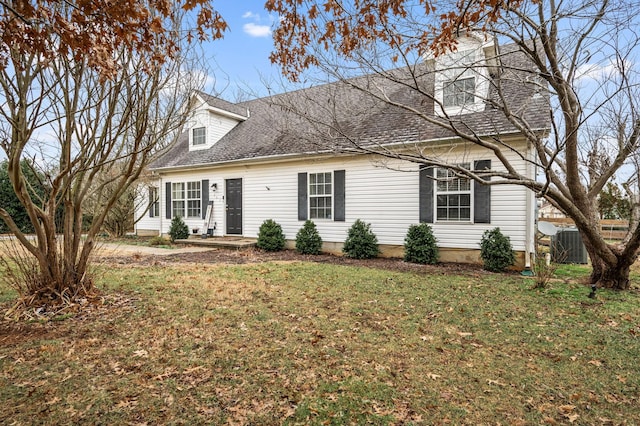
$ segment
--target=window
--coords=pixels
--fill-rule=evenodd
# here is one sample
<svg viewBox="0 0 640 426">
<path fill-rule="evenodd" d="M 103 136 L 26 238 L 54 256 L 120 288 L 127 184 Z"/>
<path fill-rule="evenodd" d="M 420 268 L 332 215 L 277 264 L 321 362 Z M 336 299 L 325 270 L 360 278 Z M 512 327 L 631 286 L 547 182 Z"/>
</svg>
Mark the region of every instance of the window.
<svg viewBox="0 0 640 426">
<path fill-rule="evenodd" d="M 158 188 L 156 187 L 149 187 L 149 217 L 156 217 L 160 216 L 160 208 Z"/>
<path fill-rule="evenodd" d="M 201 217 L 201 181 L 196 181 L 194 182 L 187 182 L 187 217 Z"/>
<path fill-rule="evenodd" d="M 309 173 L 309 219 L 332 219 L 332 173 Z"/>
<path fill-rule="evenodd" d="M 202 145 L 206 144 L 206 128 L 204 127 L 198 127 L 200 128 L 196 128 L 192 129 L 192 145 Z"/>
<path fill-rule="evenodd" d="M 435 97 L 436 101 L 435 113 L 442 115 L 465 114 L 484 110 L 484 104 L 483 100 L 487 98 L 490 78 L 485 60 L 485 54 L 481 42 L 470 38 L 464 40 L 458 51 L 452 52 L 435 59 L 436 72 L 435 81 Z"/>
<path fill-rule="evenodd" d="M 185 183 L 172 183 L 172 195 L 171 199 L 172 205 L 172 217 L 177 217 L 175 216 L 194 218 L 201 216 L 201 181 L 186 182 L 186 192 L 185 189 Z"/>
<path fill-rule="evenodd" d="M 429 166 L 421 166 L 419 172 L 419 221 L 425 223 L 443 222 L 447 221 L 473 223 L 491 223 L 491 184 L 484 185 L 477 181 L 471 181 L 463 177 L 459 177 L 443 168 L 439 169 Z M 478 172 L 487 172 L 491 170 L 491 159 L 476 160 L 472 163 L 458 164 L 458 166 Z M 490 176 L 485 176 L 482 180 L 491 181 Z"/>
<path fill-rule="evenodd" d="M 185 198 L 184 183 L 172 183 L 172 192 L 171 196 L 172 204 L 172 217 L 185 217 Z"/>
<path fill-rule="evenodd" d="M 452 107 L 461 107 L 467 105 L 471 105 L 475 103 L 475 77 L 470 77 L 446 82 L 445 81 L 443 89 L 443 104 L 445 108 Z"/>
<path fill-rule="evenodd" d="M 440 168 L 437 172 L 436 197 L 436 214 L 437 221 L 471 221 L 471 183 L 469 179 L 463 178 L 455 175 L 453 171 Z M 470 163 L 465 163 L 458 165 L 469 170 Z"/>
</svg>

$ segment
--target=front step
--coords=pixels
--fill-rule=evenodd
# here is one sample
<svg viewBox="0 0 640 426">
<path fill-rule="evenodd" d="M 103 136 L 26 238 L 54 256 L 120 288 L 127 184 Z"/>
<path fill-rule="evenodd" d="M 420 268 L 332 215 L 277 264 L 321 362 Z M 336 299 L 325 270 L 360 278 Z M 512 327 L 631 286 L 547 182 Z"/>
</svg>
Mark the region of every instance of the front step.
<svg viewBox="0 0 640 426">
<path fill-rule="evenodd" d="M 175 244 L 185 244 L 199 246 L 208 246 L 214 248 L 233 248 L 238 249 L 254 247 L 256 246 L 256 239 L 241 237 L 215 237 L 203 238 L 199 235 L 189 236 L 189 239 L 176 240 Z"/>
</svg>

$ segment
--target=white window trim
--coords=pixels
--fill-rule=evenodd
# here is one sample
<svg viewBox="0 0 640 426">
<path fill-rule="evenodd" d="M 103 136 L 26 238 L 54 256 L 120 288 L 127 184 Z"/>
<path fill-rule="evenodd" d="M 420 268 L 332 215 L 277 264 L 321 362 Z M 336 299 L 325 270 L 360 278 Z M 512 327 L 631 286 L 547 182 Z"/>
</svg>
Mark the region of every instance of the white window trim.
<svg viewBox="0 0 640 426">
<path fill-rule="evenodd" d="M 473 224 L 474 218 L 474 205 L 475 201 L 474 184 L 472 180 L 467 178 L 469 181 L 469 191 L 448 191 L 442 192 L 438 190 L 438 179 L 434 183 L 434 193 L 433 206 L 434 210 L 433 213 L 434 223 L 443 224 Z M 438 195 L 463 195 L 466 194 L 470 194 L 469 215 L 469 219 L 459 220 L 438 219 Z M 469 164 L 470 169 L 473 165 L 473 161 L 472 162 L 460 164 L 458 165 Z M 435 171 L 436 179 L 438 176 L 438 167 Z M 445 168 L 439 168 L 445 170 Z"/>
<path fill-rule="evenodd" d="M 307 215 L 310 220 L 324 222 L 322 221 L 330 222 L 334 220 L 335 214 L 335 194 L 335 179 L 333 171 L 329 172 L 325 171 L 319 171 L 315 172 L 307 172 Z M 320 196 L 316 195 L 311 195 L 311 175 L 317 175 L 320 174 L 329 174 L 331 177 L 331 195 L 324 194 Z M 331 217 L 327 218 L 313 218 L 311 212 L 311 198 L 328 197 L 326 196 L 330 196 L 331 200 L 330 213 Z"/>
<path fill-rule="evenodd" d="M 186 215 L 186 203 L 185 182 L 171 182 L 171 217 L 173 218 L 179 216 L 185 219 Z M 180 203 L 178 202 L 182 202 L 182 208 L 183 214 L 181 215 L 176 213 L 176 203 Z M 176 192 L 175 188 L 179 186 L 183 187 L 182 188 L 182 199 L 175 196 Z"/>
<path fill-rule="evenodd" d="M 186 124 L 188 129 L 189 150 L 192 151 L 209 149 L 210 145 L 210 120 L 209 113 L 205 110 L 200 109 L 195 111 Z M 193 130 L 203 128 L 205 129 L 205 139 L 204 143 L 198 144 L 194 144 Z"/>
<path fill-rule="evenodd" d="M 188 218 L 201 218 L 202 214 L 202 193 L 203 189 L 200 181 L 189 181 L 185 183 L 185 212 Z M 200 206 L 196 215 L 189 215 L 189 201 L 200 201 Z M 195 198 L 191 198 L 189 194 L 189 184 L 197 184 L 199 191 L 199 197 Z"/>
<path fill-rule="evenodd" d="M 203 206 L 202 203 L 202 196 L 203 190 L 201 181 L 189 181 L 185 182 L 171 182 L 171 209 L 172 217 L 177 217 L 175 204 L 181 202 L 183 207 L 182 208 L 184 214 L 180 216 L 184 219 L 196 219 L 201 218 Z M 200 197 L 196 198 L 189 198 L 189 184 L 197 184 L 200 188 Z M 200 201 L 200 207 L 197 215 L 189 215 L 189 201 Z M 176 187 L 180 185 L 183 197 L 181 198 L 175 197 L 175 192 L 174 187 Z"/>
</svg>

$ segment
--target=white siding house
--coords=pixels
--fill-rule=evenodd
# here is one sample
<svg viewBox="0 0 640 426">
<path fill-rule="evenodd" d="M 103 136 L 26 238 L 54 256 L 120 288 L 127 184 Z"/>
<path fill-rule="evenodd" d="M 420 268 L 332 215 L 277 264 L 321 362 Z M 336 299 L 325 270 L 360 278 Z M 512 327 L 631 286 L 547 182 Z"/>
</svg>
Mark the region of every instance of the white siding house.
<svg viewBox="0 0 640 426">
<path fill-rule="evenodd" d="M 173 216 L 180 214 L 194 233 L 201 234 L 211 229 L 214 237 L 236 235 L 255 238 L 263 221 L 272 218 L 281 225 L 290 244 L 307 218 L 314 221 L 323 240 L 324 250 L 339 253 L 350 227 L 357 218 L 372 224 L 384 255 L 402 256 L 402 247 L 408 226 L 422 222 L 430 223 L 437 239 L 443 261 L 478 262 L 480 236 L 487 230 L 497 227 L 510 238 L 522 267 L 534 249 L 535 195 L 520 185 L 485 185 L 447 175 L 447 170 L 398 159 L 381 161 L 377 155 L 356 154 L 337 149 L 329 149 L 308 137 L 303 120 L 292 115 L 282 106 L 284 95 L 233 104 L 197 92 L 194 96 L 193 114 L 179 140 L 151 169 L 156 179 L 149 190 L 153 208 L 138 213 L 137 233 L 142 234 L 167 234 Z M 441 158 L 475 170 L 498 172 L 503 170 L 502 164 L 490 151 L 462 141 L 454 136 L 416 122 L 416 118 L 366 106 L 371 113 L 351 115 L 345 126 L 362 140 L 375 140 L 378 145 L 390 144 L 427 147 Z M 506 124 L 486 126 L 491 114 L 476 106 L 477 98 L 471 111 L 463 114 L 467 123 L 480 123 L 501 135 L 511 148 L 504 154 L 520 174 L 534 177 L 533 153 L 524 138 Z M 309 89 L 304 100 L 298 91 L 289 101 L 304 103 L 330 92 L 335 84 Z M 210 227 L 203 222 L 208 204 L 213 206 Z M 359 100 L 344 101 L 351 113 Z M 546 105 L 542 100 L 538 107 L 543 117 Z M 545 121 L 540 119 L 540 130 L 545 132 Z M 486 83 L 476 85 L 482 90 L 488 90 Z M 346 96 L 347 90 L 340 90 L 341 96 Z"/>
</svg>

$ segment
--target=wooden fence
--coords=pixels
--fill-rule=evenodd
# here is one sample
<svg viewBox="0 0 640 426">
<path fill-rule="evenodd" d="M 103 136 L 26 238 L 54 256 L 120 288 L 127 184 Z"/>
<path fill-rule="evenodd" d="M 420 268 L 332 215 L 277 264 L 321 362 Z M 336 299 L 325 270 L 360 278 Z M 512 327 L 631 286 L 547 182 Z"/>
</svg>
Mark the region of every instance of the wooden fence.
<svg viewBox="0 0 640 426">
<path fill-rule="evenodd" d="M 628 231 L 629 222 L 625 220 L 618 220 L 604 219 L 600 221 L 601 232 L 605 239 L 616 240 L 622 240 Z M 539 218 L 538 221 L 543 221 L 552 223 L 558 227 L 567 227 L 574 226 L 574 221 L 569 218 Z"/>
</svg>

